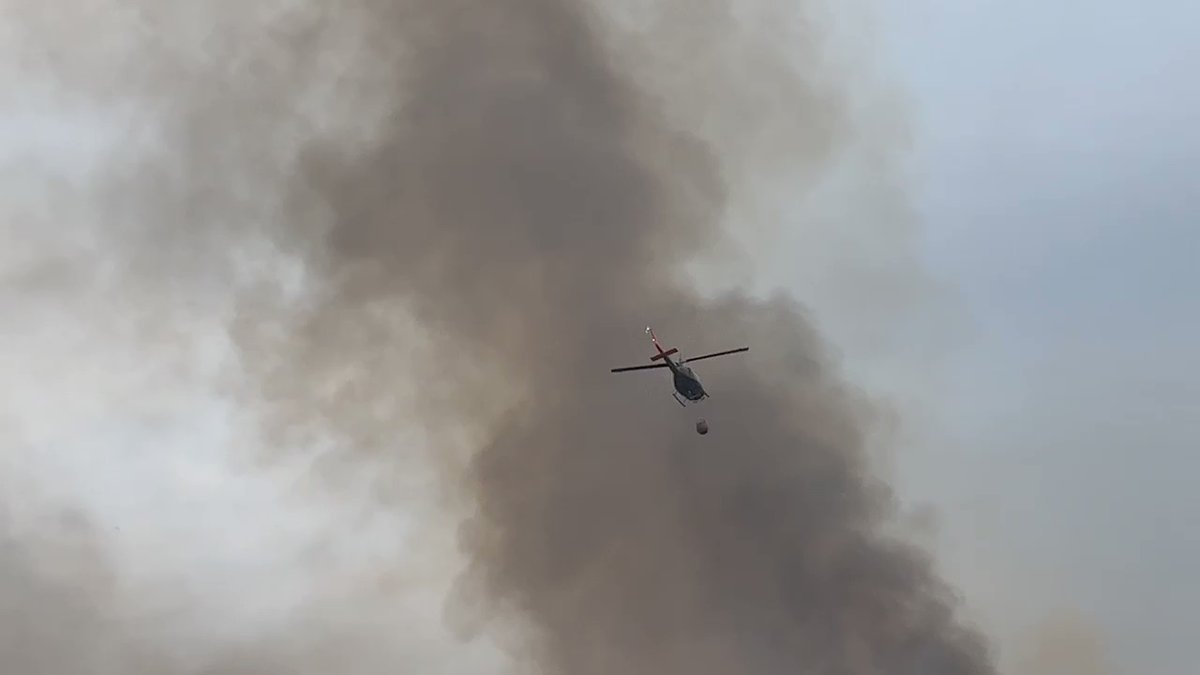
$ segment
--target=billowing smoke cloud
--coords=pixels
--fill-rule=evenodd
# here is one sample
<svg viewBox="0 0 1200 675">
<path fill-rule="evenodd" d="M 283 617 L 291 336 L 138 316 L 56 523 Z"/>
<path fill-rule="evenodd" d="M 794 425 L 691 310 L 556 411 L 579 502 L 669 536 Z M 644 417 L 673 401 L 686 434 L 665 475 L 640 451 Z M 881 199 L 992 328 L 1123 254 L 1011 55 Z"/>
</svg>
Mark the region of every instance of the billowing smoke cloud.
<svg viewBox="0 0 1200 675">
<path fill-rule="evenodd" d="M 233 8 L 209 22 L 158 9 L 141 15 L 179 43 L 150 49 L 173 58 L 138 62 L 135 94 L 165 109 L 158 156 L 126 167 L 107 207 L 119 223 L 120 258 L 139 279 L 172 280 L 175 293 L 213 287 L 232 290 L 242 399 L 264 418 L 269 445 L 258 457 L 273 462 L 302 448 L 328 447 L 315 465 L 327 490 L 385 505 L 402 503 L 414 457 L 440 466 L 451 500 L 472 510 L 459 534 L 467 566 L 446 606 L 456 629 L 500 633 L 518 663 L 558 674 L 788 672 L 974 675 L 993 671 L 984 641 L 956 618 L 955 598 L 921 551 L 883 534 L 893 506 L 887 487 L 871 478 L 865 451 L 873 420 L 851 387 L 841 384 L 802 308 L 784 297 L 761 301 L 736 292 L 705 300 L 685 266 L 724 242 L 723 217 L 747 163 L 800 166 L 809 179 L 834 163 L 838 143 L 836 87 L 819 83 L 820 65 L 756 61 L 650 91 L 643 86 L 690 62 L 671 47 L 696 41 L 653 41 L 675 29 L 714 38 L 739 30 L 739 5 L 681 3 L 660 12 L 649 36 L 629 36 L 637 17 L 602 15 L 600 5 L 568 0 L 386 2 L 359 0 L 336 9 L 282 3 L 243 23 Z M 294 672 L 313 666 L 316 653 L 366 673 L 397 666 L 362 645 L 383 634 L 377 622 L 324 651 L 305 642 L 331 626 L 289 621 L 296 634 L 214 656 L 218 672 Z M 607 368 L 645 360 L 645 324 L 689 352 L 750 344 L 750 354 L 705 363 L 700 370 L 713 397 L 693 411 L 670 402 L 667 379 L 650 374 L 610 375 Z M 723 164 L 743 103 L 720 95 L 735 79 L 768 84 L 803 134 L 775 137 L 749 113 L 756 150 Z M 303 272 L 285 284 L 258 266 L 262 252 L 303 262 Z M 613 45 L 637 43 L 638 58 L 670 60 L 643 70 Z M 705 415 L 713 432 L 696 436 L 692 414 Z M 683 120 L 713 125 L 692 132 Z"/>
<path fill-rule="evenodd" d="M 484 602 L 498 619 L 529 622 L 526 647 L 552 672 L 816 672 L 985 673 L 990 667 L 980 641 L 954 621 L 952 598 L 919 552 L 878 534 L 889 508 L 887 492 L 866 475 L 861 418 L 851 395 L 837 383 L 799 309 L 783 300 L 760 303 L 735 295 L 703 303 L 679 277 L 680 266 L 718 237 L 724 199 L 718 161 L 698 139 L 681 132 L 613 66 L 591 7 L 570 3 L 532 0 L 492 5 L 428 3 L 414 23 L 407 14 L 372 13 L 376 28 L 390 40 L 372 46 L 380 63 L 409 62 L 391 115 L 367 151 L 315 146 L 304 155 L 295 190 L 303 210 L 328 209 L 330 227 L 318 252 L 326 294 L 304 318 L 318 341 L 329 328 L 363 324 L 371 308 L 403 298 L 436 343 L 431 377 L 463 378 L 463 391 L 441 403 L 448 417 L 471 419 L 477 400 L 506 401 L 471 464 L 468 485 L 479 503 L 462 539 L 473 565 L 463 602 Z M 714 395 L 702 408 L 715 432 L 701 439 L 673 408 L 661 377 L 652 397 L 638 376 L 609 376 L 605 367 L 633 357 L 645 321 L 655 321 L 664 336 L 694 350 L 751 343 L 751 355 L 704 368 Z M 386 392 L 386 377 L 362 371 L 352 385 Z"/>
</svg>

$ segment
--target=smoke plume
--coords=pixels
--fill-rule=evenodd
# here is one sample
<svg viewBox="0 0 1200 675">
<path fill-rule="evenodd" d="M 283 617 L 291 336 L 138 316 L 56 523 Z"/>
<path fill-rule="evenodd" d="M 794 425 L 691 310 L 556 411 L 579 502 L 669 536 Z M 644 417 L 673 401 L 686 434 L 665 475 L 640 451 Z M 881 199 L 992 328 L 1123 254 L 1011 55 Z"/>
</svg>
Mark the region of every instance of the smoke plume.
<svg viewBox="0 0 1200 675">
<path fill-rule="evenodd" d="M 868 477 L 861 418 L 851 393 L 838 383 L 800 309 L 783 299 L 761 302 L 734 295 L 702 302 L 679 274 L 690 256 L 719 240 L 724 196 L 720 163 L 702 141 L 678 128 L 613 64 L 592 7 L 575 3 L 530 0 L 500 4 L 428 3 L 413 22 L 405 14 L 371 13 L 382 42 L 370 46 L 381 64 L 408 61 L 392 112 L 367 150 L 346 151 L 336 144 L 308 149 L 300 163 L 295 202 L 306 212 L 325 209 L 329 225 L 312 267 L 322 270 L 324 295 L 305 317 L 298 339 L 307 349 L 334 327 L 369 325 L 370 308 L 403 299 L 436 345 L 428 378 L 460 378 L 461 390 L 439 403 L 447 417 L 471 419 L 479 401 L 503 401 L 471 463 L 466 483 L 479 506 L 462 531 L 471 566 L 462 602 L 479 602 L 496 619 L 529 623 L 521 645 L 552 673 L 814 672 L 985 673 L 990 666 L 979 640 L 955 622 L 952 597 L 918 551 L 878 534 L 889 508 L 887 491 Z M 651 387 L 630 375 L 607 375 L 607 367 L 635 357 L 646 321 L 690 350 L 752 344 L 751 354 L 705 367 L 713 397 L 701 407 L 715 431 L 702 439 L 674 408 L 662 377 Z M 386 392 L 387 382 L 364 370 L 352 386 Z"/>
<path fill-rule="evenodd" d="M 522 669 L 553 673 L 865 673 L 983 675 L 994 671 L 984 641 L 956 617 L 956 599 L 922 551 L 883 533 L 893 511 L 888 487 L 872 478 L 867 458 L 872 412 L 839 376 L 802 306 L 782 296 L 764 300 L 734 291 L 712 298 L 699 294 L 687 264 L 729 243 L 725 212 L 756 167 L 793 167 L 799 194 L 834 166 L 841 136 L 838 93 L 816 62 L 791 64 L 770 50 L 754 49 L 734 68 L 740 45 L 780 43 L 742 20 L 749 3 L 673 3 L 641 17 L 631 8 L 572 0 L 512 0 L 505 2 L 355 0 L 335 10 L 299 2 L 265 6 L 241 23 L 231 4 L 200 20 L 148 6 L 140 19 L 181 40 L 170 49 L 151 38 L 151 52 L 172 55 L 160 62 L 139 61 L 137 81 L 124 89 L 166 111 L 151 154 L 122 168 L 107 208 L 121 224 L 119 256 L 138 279 L 173 280 L 172 293 L 219 284 L 237 297 L 233 324 L 244 403 L 263 417 L 269 445 L 258 457 L 271 463 L 301 447 L 326 447 L 314 465 L 329 491 L 362 490 L 381 505 L 402 502 L 414 456 L 440 467 L 447 508 L 469 508 L 458 535 L 466 565 L 446 603 L 454 628 L 500 635 Z M 679 410 L 661 373 L 608 374 L 609 367 L 645 361 L 645 324 L 691 354 L 749 344 L 750 353 L 700 364 L 711 398 L 693 409 Z M 233 650 L 221 672 L 296 671 L 313 653 L 284 639 L 258 652 Z M 696 75 L 683 46 L 706 48 L 727 37 L 731 61 Z M 303 263 L 287 284 L 262 265 L 263 254 Z M 765 90 L 785 123 L 748 106 L 745 94 Z M 375 626 L 336 650 L 353 671 L 357 644 L 377 634 Z M 706 417 L 713 431 L 702 438 L 693 429 L 696 414 Z M 731 161 L 739 133 L 750 145 Z M 763 17 L 788 14 L 762 2 Z"/>
</svg>

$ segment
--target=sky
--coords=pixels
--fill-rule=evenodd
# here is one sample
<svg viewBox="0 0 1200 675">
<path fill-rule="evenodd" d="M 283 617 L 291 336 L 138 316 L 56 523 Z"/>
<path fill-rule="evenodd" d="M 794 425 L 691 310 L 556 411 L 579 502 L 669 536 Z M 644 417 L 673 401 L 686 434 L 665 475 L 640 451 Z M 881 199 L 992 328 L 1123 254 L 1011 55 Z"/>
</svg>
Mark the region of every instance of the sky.
<svg viewBox="0 0 1200 675">
<path fill-rule="evenodd" d="M 1048 623 L 1066 615 L 1096 637 L 1113 673 L 1172 675 L 1190 672 L 1200 631 L 1192 617 L 1200 601 L 1200 501 L 1193 484 L 1200 469 L 1200 288 L 1200 141 L 1199 43 L 1193 38 L 1200 11 L 1183 2 L 1094 3 L 879 1 L 870 39 L 880 77 L 901 102 L 909 149 L 902 159 L 915 230 L 910 264 L 923 268 L 937 299 L 924 303 L 928 288 L 897 296 L 895 310 L 870 323 L 861 314 L 880 311 L 878 298 L 861 299 L 839 288 L 837 270 L 811 270 L 800 227 L 776 249 L 775 279 L 808 304 L 862 386 L 895 396 L 914 431 L 888 463 L 904 499 L 935 508 L 935 531 L 927 533 L 944 568 L 1010 660 L 1018 660 Z M 20 421 L 0 462 L 0 487 L 79 496 L 118 523 L 151 506 L 160 512 L 119 551 L 136 573 L 140 552 L 158 540 L 180 543 L 171 522 L 197 523 L 196 547 L 171 554 L 201 560 L 194 583 L 230 567 L 261 588 L 262 615 L 287 604 L 301 580 L 277 577 L 277 564 L 314 537 L 330 536 L 338 511 L 306 516 L 251 474 L 216 471 L 205 450 L 231 442 L 227 411 L 189 390 L 132 406 L 114 422 L 105 407 L 177 376 L 179 363 L 149 367 L 134 349 L 119 346 L 123 327 L 92 301 L 104 292 L 95 287 L 67 307 L 38 306 L 29 296 L 1 295 L 7 314 L 91 312 L 109 340 L 62 332 L 48 319 L 38 331 L 10 330 L 0 340 L 6 374 L 0 418 Z M 56 168 L 85 166 L 106 148 L 103 126 L 70 118 L 48 121 L 29 109 L 0 123 L 7 213 L 33 213 L 56 192 L 12 168 L 31 155 Z M 18 270 L 26 253 L 48 246 L 87 254 L 86 228 L 62 227 L 34 242 L 10 224 L 0 251 L 0 271 Z M 226 345 L 199 327 L 180 358 L 201 372 L 212 365 L 195 354 L 218 354 Z M 46 355 L 47 343 L 71 352 L 105 346 L 94 372 Z M 272 526 L 273 539 L 224 526 L 248 509 Z M 69 430 L 35 414 L 49 401 L 69 403 Z M 876 262 L 868 228 L 847 244 L 866 268 Z M 338 567 L 384 552 L 355 550 L 328 564 Z M 443 589 L 435 586 L 410 609 L 419 616 Z M 161 559 L 142 570 L 149 577 L 172 563 Z M 119 446 L 121 462 L 96 461 Z M 896 133 L 886 120 L 875 119 L 878 133 Z M 338 547 L 352 549 L 364 540 L 348 537 Z M 16 450 L 38 454 L 38 460 L 19 460 Z"/>
<path fill-rule="evenodd" d="M 920 256 L 931 275 L 949 285 L 968 318 L 967 338 L 940 363 L 939 422 L 930 451 L 900 465 L 908 491 L 938 503 L 947 565 L 968 581 L 1017 630 L 1056 610 L 1078 612 L 1101 635 L 1116 672 L 1183 673 L 1194 667 L 1200 592 L 1189 570 L 1200 569 L 1200 502 L 1192 480 L 1200 470 L 1200 427 L 1200 270 L 1200 129 L 1200 91 L 1190 74 L 1200 69 L 1200 47 L 1192 32 L 1200 13 L 1186 2 L 1043 3 L 1022 1 L 966 3 L 886 2 L 880 30 L 885 58 L 913 108 L 912 174 L 923 235 Z"/>
</svg>

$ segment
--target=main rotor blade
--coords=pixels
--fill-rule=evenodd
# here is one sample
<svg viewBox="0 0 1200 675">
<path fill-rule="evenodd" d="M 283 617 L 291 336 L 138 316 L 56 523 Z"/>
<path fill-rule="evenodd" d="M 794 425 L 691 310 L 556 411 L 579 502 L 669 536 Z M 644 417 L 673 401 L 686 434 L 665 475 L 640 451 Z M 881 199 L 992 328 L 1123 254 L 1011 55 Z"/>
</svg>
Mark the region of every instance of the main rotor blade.
<svg viewBox="0 0 1200 675">
<path fill-rule="evenodd" d="M 669 367 L 664 363 L 655 363 L 657 364 L 642 365 L 610 369 L 614 373 L 632 371 L 650 369 L 664 368 Z"/>
<path fill-rule="evenodd" d="M 683 363 L 688 363 L 705 359 L 748 351 L 749 347 L 741 347 L 739 348 L 713 353 L 703 355 L 691 358 L 685 359 Z"/>
</svg>

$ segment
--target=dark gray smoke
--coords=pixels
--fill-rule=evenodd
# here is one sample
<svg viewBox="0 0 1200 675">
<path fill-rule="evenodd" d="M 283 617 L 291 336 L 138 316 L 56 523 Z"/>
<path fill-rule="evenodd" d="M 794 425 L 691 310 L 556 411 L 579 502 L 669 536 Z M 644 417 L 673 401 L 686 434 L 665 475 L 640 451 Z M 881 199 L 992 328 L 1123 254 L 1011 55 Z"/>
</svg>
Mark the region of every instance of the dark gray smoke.
<svg viewBox="0 0 1200 675">
<path fill-rule="evenodd" d="M 675 3 L 654 10 L 654 30 L 635 36 L 611 14 L 623 8 L 578 0 L 512 0 L 504 2 L 358 0 L 335 9 L 301 3 L 239 24 L 232 8 L 196 31 L 199 54 L 158 44 L 150 51 L 174 57 L 138 60 L 142 95 L 166 110 L 162 166 L 134 166 L 112 209 L 121 215 L 123 255 L 145 279 L 171 279 L 179 290 L 236 277 L 234 257 L 266 242 L 306 262 L 299 300 L 284 302 L 286 288 L 240 287 L 235 333 L 250 390 L 246 401 L 267 419 L 270 460 L 318 437 L 334 445 L 316 469 L 333 486 L 363 466 L 375 473 L 368 495 L 383 504 L 398 498 L 415 433 L 429 431 L 428 452 L 473 512 L 462 526 L 461 545 L 469 564 L 446 608 L 455 627 L 468 632 L 486 625 L 505 636 L 521 664 L 549 673 L 862 673 L 982 675 L 994 672 L 985 644 L 956 617 L 956 599 L 921 551 L 883 534 L 892 509 L 890 491 L 870 476 L 865 447 L 873 419 L 850 387 L 841 383 L 802 307 L 783 297 L 762 301 L 735 293 L 703 300 L 684 265 L 725 245 L 724 218 L 735 180 L 752 160 L 811 179 L 834 162 L 838 140 L 836 89 L 815 82 L 820 66 L 747 59 L 744 68 L 708 69 L 673 80 L 678 89 L 644 86 L 695 62 L 679 47 L 701 48 L 741 29 L 738 3 Z M 650 352 L 641 330 L 650 322 L 664 339 L 692 353 L 748 343 L 752 351 L 699 368 L 714 397 L 695 410 L 678 410 L 662 373 L 609 375 L 608 367 L 642 362 Z M 302 671 L 313 666 L 313 648 L 296 646 L 326 628 L 296 621 L 298 636 L 214 656 L 216 672 Z M 771 128 L 733 95 L 747 80 L 772 89 L 794 123 Z M 420 356 L 417 405 L 398 400 L 398 375 L 414 354 Z M 336 641 L 338 659 L 376 673 L 379 658 L 364 666 L 360 638 Z M 726 163 L 739 131 L 757 150 Z M 163 25 L 191 25 L 167 10 L 146 10 Z M 688 129 L 683 120 L 716 121 L 707 135 Z M 700 438 L 691 424 L 704 414 L 713 430 Z M 465 472 L 455 453 L 470 448 Z"/>
<path fill-rule="evenodd" d="M 306 352 L 333 330 L 365 322 L 370 308 L 404 300 L 437 344 L 429 377 L 458 381 L 463 389 L 440 404 L 446 417 L 471 421 L 477 400 L 508 402 L 471 463 L 468 484 L 479 506 L 462 530 L 471 567 L 460 603 L 477 603 L 496 619 L 528 624 L 524 647 L 550 673 L 989 673 L 992 667 L 980 638 L 955 621 L 953 596 L 917 550 L 879 534 L 890 508 L 888 491 L 869 477 L 863 452 L 865 418 L 825 364 L 824 352 L 798 307 L 783 299 L 761 302 L 734 295 L 703 302 L 680 277 L 681 265 L 719 239 L 724 198 L 719 160 L 700 140 L 680 130 L 615 66 L 592 6 L 560 0 L 524 0 L 501 3 L 438 2 L 370 12 L 372 54 L 383 69 L 405 62 L 390 78 L 396 102 L 381 132 L 366 151 L 319 145 L 305 153 L 297 176 L 294 220 L 325 208 L 330 224 L 315 260 L 325 291 L 296 339 Z M 703 367 L 714 396 L 701 409 L 714 431 L 700 438 L 669 399 L 666 377 L 607 374 L 607 367 L 647 356 L 641 329 L 649 320 L 666 339 L 693 350 L 751 344 L 752 353 Z M 385 392 L 388 384 L 365 369 L 352 386 Z"/>
</svg>

